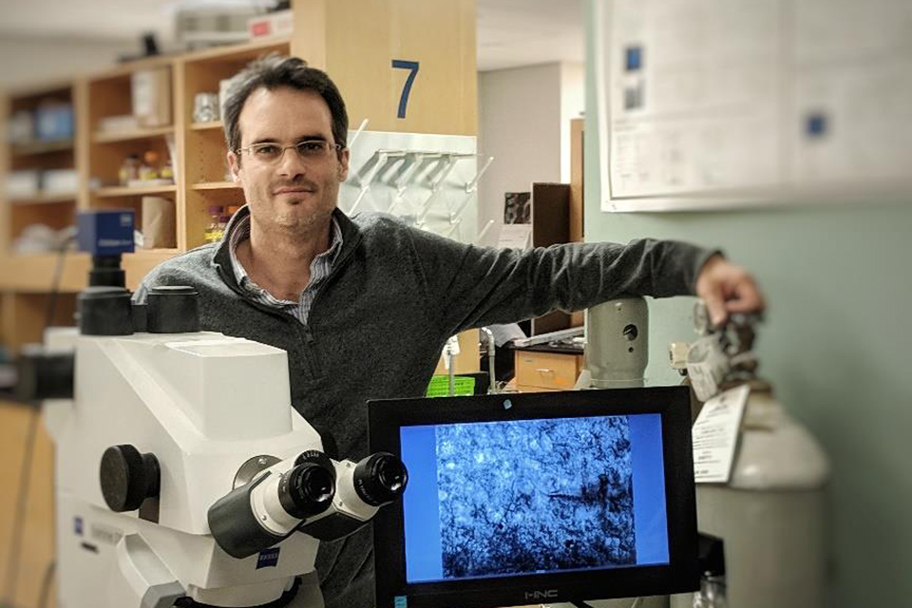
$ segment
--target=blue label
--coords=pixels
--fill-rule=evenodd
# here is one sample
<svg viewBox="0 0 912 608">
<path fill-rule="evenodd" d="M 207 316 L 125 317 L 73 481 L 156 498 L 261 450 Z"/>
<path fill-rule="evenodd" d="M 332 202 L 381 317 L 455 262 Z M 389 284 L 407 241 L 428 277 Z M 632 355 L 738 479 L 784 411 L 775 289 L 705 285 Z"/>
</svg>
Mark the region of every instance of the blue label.
<svg viewBox="0 0 912 608">
<path fill-rule="evenodd" d="M 83 535 L 83 519 L 80 517 L 74 517 L 74 534 L 81 536 Z"/>
<path fill-rule="evenodd" d="M 809 114 L 806 118 L 806 122 L 805 127 L 808 138 L 818 138 L 824 136 L 827 130 L 827 116 L 819 112 Z"/>
<path fill-rule="evenodd" d="M 628 46 L 625 50 L 625 68 L 627 72 L 640 71 L 643 67 L 643 49 L 639 46 Z"/>
<path fill-rule="evenodd" d="M 256 569 L 259 569 L 269 567 L 276 567 L 278 563 L 280 548 L 276 547 L 274 548 L 266 549 L 260 552 L 258 557 Z"/>
<path fill-rule="evenodd" d="M 394 596 L 394 608 L 407 608 L 407 596 Z"/>
</svg>

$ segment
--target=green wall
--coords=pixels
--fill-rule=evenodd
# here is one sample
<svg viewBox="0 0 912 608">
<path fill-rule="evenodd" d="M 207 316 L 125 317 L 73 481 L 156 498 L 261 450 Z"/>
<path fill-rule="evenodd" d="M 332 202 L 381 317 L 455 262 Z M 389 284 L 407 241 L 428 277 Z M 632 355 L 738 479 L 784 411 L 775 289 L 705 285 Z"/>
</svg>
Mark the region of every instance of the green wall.
<svg viewBox="0 0 912 608">
<path fill-rule="evenodd" d="M 762 372 L 772 382 L 782 403 L 814 433 L 830 457 L 832 474 L 828 495 L 833 608 L 912 607 L 912 427 L 912 192 L 903 204 L 884 204 L 862 199 L 851 205 L 818 204 L 768 210 L 687 213 L 613 214 L 600 212 L 599 159 L 593 61 L 587 61 L 587 107 L 585 165 L 586 240 L 625 241 L 643 236 L 684 240 L 723 249 L 728 257 L 754 272 L 768 299 L 769 312 L 757 338 Z M 646 375 L 657 385 L 679 382 L 667 363 L 667 345 L 673 341 L 692 341 L 691 298 L 650 301 L 650 363 Z M 594 0 L 585 1 L 588 28 L 587 58 L 594 57 L 592 28 Z"/>
</svg>

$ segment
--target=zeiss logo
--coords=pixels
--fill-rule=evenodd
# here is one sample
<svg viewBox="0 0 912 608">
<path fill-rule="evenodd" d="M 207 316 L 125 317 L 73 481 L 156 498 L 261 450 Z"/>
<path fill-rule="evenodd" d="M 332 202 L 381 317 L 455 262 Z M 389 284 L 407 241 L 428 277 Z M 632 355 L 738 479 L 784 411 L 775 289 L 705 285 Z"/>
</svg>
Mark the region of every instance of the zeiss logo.
<svg viewBox="0 0 912 608">
<path fill-rule="evenodd" d="M 558 592 L 555 588 L 551 590 L 525 592 L 525 600 L 536 600 L 553 599 L 557 598 Z"/>
<path fill-rule="evenodd" d="M 271 567 L 276 567 L 278 563 L 280 548 L 271 548 L 262 551 L 259 553 L 256 568 L 257 570 L 262 568 Z"/>
</svg>

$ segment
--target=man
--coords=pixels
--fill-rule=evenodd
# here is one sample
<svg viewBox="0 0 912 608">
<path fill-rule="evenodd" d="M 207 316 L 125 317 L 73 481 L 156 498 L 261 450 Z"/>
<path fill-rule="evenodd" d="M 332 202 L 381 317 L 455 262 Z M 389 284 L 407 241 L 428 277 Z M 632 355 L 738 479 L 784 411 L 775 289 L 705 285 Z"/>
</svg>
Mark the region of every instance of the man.
<svg viewBox="0 0 912 608">
<path fill-rule="evenodd" d="M 696 293 L 706 299 L 717 323 L 729 312 L 762 309 L 762 299 L 750 275 L 717 255 L 685 244 L 644 240 L 627 244 L 574 244 L 527 252 L 476 248 L 410 228 L 388 216 L 369 214 L 349 219 L 337 209 L 339 186 L 348 175 L 347 118 L 344 103 L 336 87 L 323 72 L 305 67 L 300 59 L 272 57 L 253 63 L 234 80 L 225 105 L 224 118 L 230 169 L 243 188 L 247 203 L 232 220 L 221 243 L 200 248 L 162 264 L 145 279 L 137 297 L 154 285 L 193 285 L 199 290 L 202 328 L 270 344 L 288 351 L 293 406 L 317 429 L 331 456 L 358 459 L 367 453 L 366 399 L 423 395 L 446 338 L 470 328 L 525 319 L 556 309 L 580 310 L 623 293 L 661 297 Z M 326 605 L 331 608 L 367 608 L 373 605 L 373 563 L 369 526 L 341 541 L 322 544 L 317 564 Z"/>
</svg>

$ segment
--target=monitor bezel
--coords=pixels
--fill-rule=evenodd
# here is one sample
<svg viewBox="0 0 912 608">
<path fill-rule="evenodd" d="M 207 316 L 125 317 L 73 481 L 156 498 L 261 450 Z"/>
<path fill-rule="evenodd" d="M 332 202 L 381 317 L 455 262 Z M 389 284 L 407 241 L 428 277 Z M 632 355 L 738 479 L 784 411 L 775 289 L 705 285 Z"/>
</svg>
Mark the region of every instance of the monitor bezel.
<svg viewBox="0 0 912 608">
<path fill-rule="evenodd" d="M 659 595 L 696 591 L 699 586 L 695 492 L 691 432 L 690 388 L 682 386 L 535 393 L 520 393 L 428 399 L 424 398 L 368 401 L 370 452 L 386 451 L 401 457 L 400 430 L 402 426 L 657 413 L 661 419 L 669 552 L 669 565 L 614 568 L 589 571 L 523 575 L 410 584 L 406 582 L 403 508 L 402 500 L 381 509 L 374 519 L 374 549 L 378 608 L 403 607 L 403 597 L 408 608 L 477 608 Z"/>
</svg>

